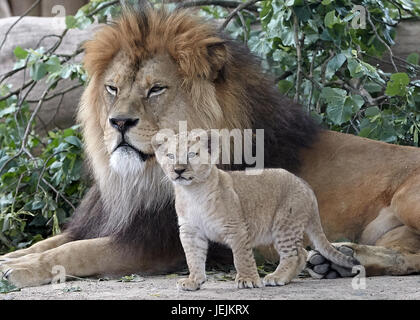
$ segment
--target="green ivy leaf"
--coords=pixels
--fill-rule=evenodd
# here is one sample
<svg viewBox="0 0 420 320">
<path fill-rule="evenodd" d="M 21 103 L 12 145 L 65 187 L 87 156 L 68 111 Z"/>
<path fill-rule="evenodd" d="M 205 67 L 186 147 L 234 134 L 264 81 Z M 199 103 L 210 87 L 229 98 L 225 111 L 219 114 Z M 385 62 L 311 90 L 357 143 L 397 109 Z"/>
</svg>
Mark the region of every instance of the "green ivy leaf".
<svg viewBox="0 0 420 320">
<path fill-rule="evenodd" d="M 415 65 L 419 65 L 420 55 L 417 53 L 412 53 L 408 55 L 406 60 L 410 63 Z"/>
<path fill-rule="evenodd" d="M 336 55 L 328 62 L 326 72 L 326 78 L 330 78 L 339 70 L 346 60 L 347 59 L 345 55 L 341 53 L 340 53 Z"/>
<path fill-rule="evenodd" d="M 287 94 L 292 87 L 293 87 L 293 83 L 291 81 L 285 80 L 280 80 L 278 83 L 278 87 L 280 92 L 284 94 Z"/>
<path fill-rule="evenodd" d="M 341 22 L 339 18 L 335 16 L 335 10 L 332 10 L 326 14 L 324 19 L 324 23 L 327 28 L 331 28 L 336 24 L 340 23 Z"/>
<path fill-rule="evenodd" d="M 20 291 L 20 289 L 19 289 L 12 284 L 10 283 L 6 280 L 0 280 L 0 293 L 8 293 L 16 291 Z"/>
<path fill-rule="evenodd" d="M 66 26 L 68 29 L 72 29 L 77 27 L 77 19 L 73 16 L 66 16 L 65 20 Z"/>
<path fill-rule="evenodd" d="M 407 85 L 409 84 L 410 80 L 410 79 L 406 73 L 396 73 L 391 75 L 390 79 L 387 83 L 387 88 L 386 86 L 385 94 L 389 96 L 404 96 L 406 95 Z"/>
<path fill-rule="evenodd" d="M 345 90 L 337 88 L 324 87 L 321 93 L 321 97 L 328 103 L 327 110 L 326 109 L 328 117 L 334 124 L 339 125 L 350 120 L 352 114 L 353 104 L 351 98 L 347 97 L 347 93 Z"/>
<path fill-rule="evenodd" d="M 17 46 L 14 51 L 15 56 L 19 59 L 26 59 L 29 53 L 29 52 L 23 49 L 19 46 Z"/>
<path fill-rule="evenodd" d="M 34 64 L 33 64 L 30 69 L 30 75 L 33 80 L 37 81 L 41 79 L 46 75 L 47 71 L 46 64 L 41 62 L 39 62 Z"/>
<path fill-rule="evenodd" d="M 65 138 L 65 141 L 79 148 L 82 148 L 82 143 L 78 137 L 74 136 L 70 136 Z"/>
</svg>

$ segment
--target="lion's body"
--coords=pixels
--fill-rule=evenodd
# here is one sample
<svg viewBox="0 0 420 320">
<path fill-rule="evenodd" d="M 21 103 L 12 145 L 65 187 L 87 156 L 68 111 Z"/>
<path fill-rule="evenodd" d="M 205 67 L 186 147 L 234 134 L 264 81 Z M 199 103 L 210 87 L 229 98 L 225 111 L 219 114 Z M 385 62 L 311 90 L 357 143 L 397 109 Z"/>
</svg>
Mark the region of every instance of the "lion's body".
<svg viewBox="0 0 420 320">
<path fill-rule="evenodd" d="M 367 241 L 370 246 L 347 244 L 355 250 L 355 257 L 367 267 L 368 274 L 406 274 L 420 270 L 420 194 L 420 151 L 415 148 L 395 146 L 347 135 L 324 131 L 319 133 L 317 127 L 301 107 L 282 97 L 273 84 L 272 79 L 261 71 L 259 63 L 246 48 L 220 34 L 215 27 L 182 10 L 169 13 L 157 10 L 147 10 L 141 14 L 125 13 L 117 23 L 103 28 L 86 46 L 85 66 L 91 78 L 82 98 L 78 117 L 83 127 L 87 155 L 95 182 L 63 235 L 39 243 L 30 248 L 4 256 L 0 269 L 18 287 L 51 282 L 53 265 L 63 265 L 68 273 L 77 276 L 131 272 L 160 272 L 178 267 L 185 260 L 178 238 L 172 191 L 168 185 L 160 183 L 163 174 L 154 158 L 150 140 L 156 131 L 163 128 L 177 129 L 180 121 L 187 120 L 188 128 L 263 128 L 265 133 L 265 166 L 286 168 L 309 182 L 318 198 L 322 223 L 329 240 L 348 239 L 352 241 Z M 121 121 L 130 127 L 120 126 Z M 244 166 L 232 166 L 234 170 Z"/>
</svg>

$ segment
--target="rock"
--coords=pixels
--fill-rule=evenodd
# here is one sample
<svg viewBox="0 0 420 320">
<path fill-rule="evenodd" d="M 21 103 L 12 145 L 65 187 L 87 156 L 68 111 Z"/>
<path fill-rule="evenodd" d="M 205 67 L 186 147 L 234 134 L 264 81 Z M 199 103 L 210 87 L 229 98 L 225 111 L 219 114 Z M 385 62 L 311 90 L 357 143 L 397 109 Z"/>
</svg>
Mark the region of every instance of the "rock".
<svg viewBox="0 0 420 320">
<path fill-rule="evenodd" d="M 11 31 L 8 36 L 4 46 L 0 52 L 0 79 L 3 74 L 13 69 L 16 59 L 13 52 L 17 45 L 23 48 L 35 48 L 42 37 L 48 35 L 61 34 L 65 28 L 65 18 L 52 18 L 24 17 Z M 82 87 L 65 94 L 60 108 L 56 109 L 60 100 L 59 96 L 45 102 L 40 111 L 37 117 L 42 120 L 37 122 L 37 130 L 42 133 L 41 129 L 49 130 L 55 127 L 66 128 L 74 124 L 75 113 L 83 88 Z M 93 31 L 97 25 L 93 25 L 85 30 L 73 29 L 68 32 L 59 48 L 56 52 L 60 54 L 71 54 L 76 50 L 81 42 L 92 37 Z M 27 98 L 29 100 L 35 100 L 39 99 L 46 87 L 45 80 L 41 80 L 34 88 Z M 12 84 L 15 89 L 21 86 L 24 80 L 23 72 L 19 72 L 2 83 Z M 12 24 L 16 21 L 16 17 L 0 19 L 0 27 L 1 41 L 3 36 Z M 59 91 L 77 84 L 78 81 L 62 80 L 54 91 L 55 92 Z M 46 48 L 50 47 L 57 41 L 57 37 L 48 37 L 43 40 L 41 45 Z M 74 62 L 80 62 L 83 54 L 81 54 L 75 58 Z M 30 108 L 34 108 L 37 103 L 31 103 Z M 26 82 L 29 78 L 29 72 L 26 76 Z"/>
</svg>

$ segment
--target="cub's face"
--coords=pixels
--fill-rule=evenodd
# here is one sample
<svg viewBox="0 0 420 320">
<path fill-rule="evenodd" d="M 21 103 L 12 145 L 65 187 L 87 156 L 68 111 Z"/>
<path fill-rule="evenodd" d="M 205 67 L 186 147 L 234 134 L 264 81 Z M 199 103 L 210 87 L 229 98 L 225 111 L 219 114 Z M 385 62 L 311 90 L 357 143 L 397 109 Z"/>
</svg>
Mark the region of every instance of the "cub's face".
<svg viewBox="0 0 420 320">
<path fill-rule="evenodd" d="M 102 86 L 103 102 L 102 125 L 104 132 L 104 144 L 109 155 L 111 168 L 120 172 L 132 172 L 141 167 L 148 161 L 154 161 L 151 139 L 158 130 L 165 128 L 177 129 L 179 120 L 185 120 L 186 110 L 191 104 L 188 96 L 181 87 L 181 82 L 176 64 L 167 55 L 160 55 L 143 62 L 139 65 L 127 58 L 124 52 L 120 52 L 113 60 L 110 66 L 104 74 Z"/>
<path fill-rule="evenodd" d="M 156 159 L 161 166 L 168 179 L 174 184 L 187 185 L 203 182 L 209 177 L 213 165 L 210 161 L 210 155 L 208 151 L 208 140 L 203 141 L 195 138 L 191 139 L 182 138 L 182 133 L 169 138 L 163 143 L 159 143 L 155 137 L 152 144 L 155 150 Z"/>
</svg>

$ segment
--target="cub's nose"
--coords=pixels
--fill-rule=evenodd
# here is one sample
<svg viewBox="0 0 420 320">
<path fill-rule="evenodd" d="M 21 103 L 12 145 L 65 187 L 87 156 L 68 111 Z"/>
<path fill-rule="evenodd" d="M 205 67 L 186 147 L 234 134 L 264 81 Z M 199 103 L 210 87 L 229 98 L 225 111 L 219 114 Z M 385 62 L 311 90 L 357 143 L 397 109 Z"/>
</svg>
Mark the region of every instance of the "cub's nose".
<svg viewBox="0 0 420 320">
<path fill-rule="evenodd" d="M 174 172 L 178 174 L 179 176 L 184 172 L 185 172 L 186 169 L 182 168 L 176 168 L 178 169 L 174 169 Z"/>
<path fill-rule="evenodd" d="M 134 127 L 139 121 L 139 119 L 125 118 L 110 118 L 109 120 L 112 127 L 116 128 L 116 129 L 122 133 L 124 133 L 129 129 L 132 127 Z"/>
</svg>

